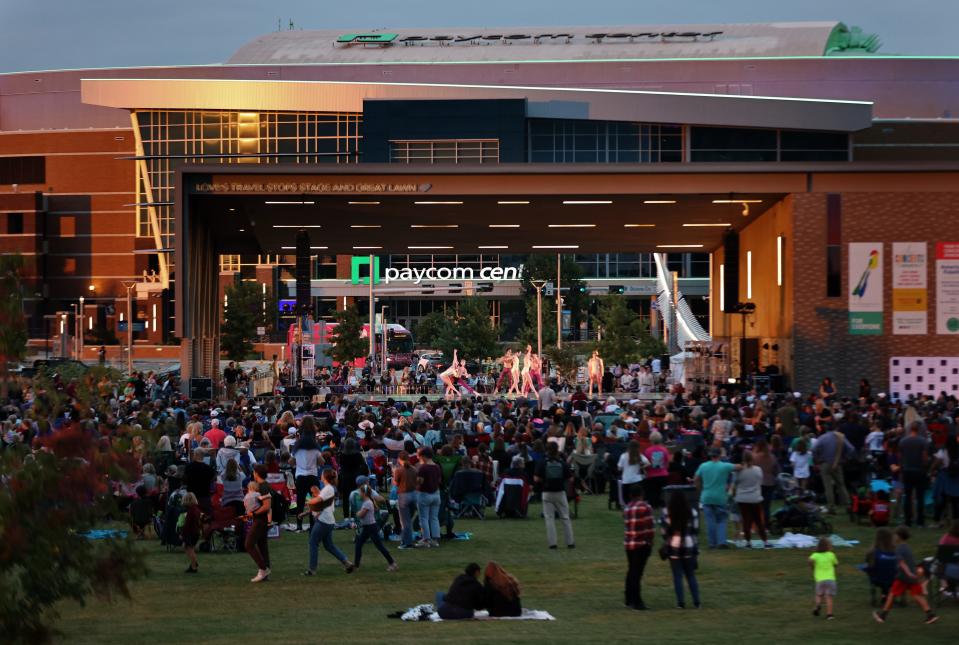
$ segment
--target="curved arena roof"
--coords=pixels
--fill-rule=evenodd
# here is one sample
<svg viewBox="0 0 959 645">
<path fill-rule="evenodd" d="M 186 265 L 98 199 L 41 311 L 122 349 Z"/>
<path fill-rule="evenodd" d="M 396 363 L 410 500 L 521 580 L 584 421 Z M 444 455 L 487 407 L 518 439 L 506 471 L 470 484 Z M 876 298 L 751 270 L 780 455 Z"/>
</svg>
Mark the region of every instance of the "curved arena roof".
<svg viewBox="0 0 959 645">
<path fill-rule="evenodd" d="M 279 31 L 258 37 L 244 45 L 229 58 L 227 64 L 321 64 L 503 62 L 621 60 L 639 59 L 816 56 L 848 52 L 870 53 L 879 47 L 878 39 L 834 21 L 732 24 L 634 25 L 575 27 L 518 27 L 379 30 L 367 32 L 343 30 Z"/>
</svg>

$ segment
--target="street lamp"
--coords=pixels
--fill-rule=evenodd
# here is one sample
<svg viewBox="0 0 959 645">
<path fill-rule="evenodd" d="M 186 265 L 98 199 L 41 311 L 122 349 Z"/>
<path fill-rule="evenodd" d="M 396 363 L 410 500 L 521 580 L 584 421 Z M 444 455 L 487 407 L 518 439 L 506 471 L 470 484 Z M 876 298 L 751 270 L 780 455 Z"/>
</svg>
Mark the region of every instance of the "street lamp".
<svg viewBox="0 0 959 645">
<path fill-rule="evenodd" d="M 132 374 L 132 337 L 133 330 L 132 309 L 132 300 L 131 293 L 136 284 L 136 281 L 122 281 L 121 284 L 126 289 L 127 295 L 127 311 L 126 315 L 127 321 L 127 375 Z"/>
<path fill-rule="evenodd" d="M 542 290 L 547 281 L 545 280 L 531 280 L 532 286 L 536 289 L 537 295 L 537 354 L 541 356 L 542 354 Z"/>
<path fill-rule="evenodd" d="M 84 296 L 79 296 L 79 311 L 77 321 L 77 343 L 78 349 L 77 356 L 77 360 L 82 360 L 82 354 L 84 347 L 83 329 L 84 307 L 84 303 L 85 299 Z"/>
<path fill-rule="evenodd" d="M 388 305 L 382 305 L 381 310 L 381 323 L 382 327 L 381 336 L 381 343 L 382 365 L 381 374 L 387 372 L 387 340 L 388 336 L 386 318 L 386 312 L 389 307 Z"/>
</svg>

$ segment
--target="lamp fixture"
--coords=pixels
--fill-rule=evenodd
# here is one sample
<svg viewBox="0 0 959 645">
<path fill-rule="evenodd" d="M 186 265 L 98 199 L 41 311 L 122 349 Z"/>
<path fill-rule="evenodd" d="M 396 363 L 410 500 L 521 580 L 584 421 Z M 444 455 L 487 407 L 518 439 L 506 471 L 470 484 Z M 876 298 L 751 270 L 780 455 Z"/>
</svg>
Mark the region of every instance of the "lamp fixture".
<svg viewBox="0 0 959 645">
<path fill-rule="evenodd" d="M 675 200 L 644 200 L 643 203 L 646 204 L 674 204 L 678 202 Z"/>
<path fill-rule="evenodd" d="M 381 225 L 375 224 L 353 224 L 355 225 L 350 225 L 350 228 L 374 228 L 376 229 L 381 228 Z"/>
<path fill-rule="evenodd" d="M 531 202 L 527 200 L 501 200 L 496 203 L 502 205 L 527 205 Z"/>
<path fill-rule="evenodd" d="M 476 248 L 480 249 L 506 249 L 510 248 L 506 245 L 481 245 Z"/>
<path fill-rule="evenodd" d="M 656 246 L 656 248 L 702 248 L 704 244 L 661 244 Z"/>
<path fill-rule="evenodd" d="M 453 249 L 453 246 L 431 245 L 426 245 L 424 246 L 408 246 L 407 248 L 410 250 L 429 250 L 433 249 L 440 250 L 444 250 Z"/>
<path fill-rule="evenodd" d="M 462 205 L 464 201 L 414 201 L 414 205 Z"/>
<path fill-rule="evenodd" d="M 265 205 L 313 205 L 316 203 L 313 201 L 265 201 Z"/>
<path fill-rule="evenodd" d="M 460 226 L 457 224 L 411 224 L 409 228 L 457 228 Z"/>
<path fill-rule="evenodd" d="M 380 246 L 353 246 L 352 248 L 355 250 L 378 250 L 383 248 Z"/>
<path fill-rule="evenodd" d="M 578 249 L 580 245 L 533 245 L 532 248 L 535 249 Z"/>
<path fill-rule="evenodd" d="M 326 250 L 330 247 L 326 246 L 310 246 L 310 249 L 315 250 Z M 281 250 L 295 250 L 297 246 L 281 246 Z"/>
<path fill-rule="evenodd" d="M 381 201 L 348 201 L 348 205 L 380 205 Z"/>
<path fill-rule="evenodd" d="M 548 227 L 551 228 L 591 228 L 596 227 L 596 224 L 549 224 Z"/>
<path fill-rule="evenodd" d="M 302 224 L 304 225 L 273 225 L 272 228 L 278 229 L 293 228 L 291 229 L 310 228 L 322 228 L 322 225 L 308 225 Z"/>
<path fill-rule="evenodd" d="M 686 227 L 729 227 L 732 225 L 729 223 L 685 223 L 681 226 Z"/>
<path fill-rule="evenodd" d="M 628 223 L 623 225 L 626 228 L 655 228 L 657 224 L 642 224 L 634 223 L 632 224 Z"/>
<path fill-rule="evenodd" d="M 491 228 L 520 228 L 520 224 L 489 224 L 488 227 Z"/>
<path fill-rule="evenodd" d="M 613 204 L 612 200 L 564 200 L 562 203 L 565 205 L 604 205 Z"/>
<path fill-rule="evenodd" d="M 763 200 L 757 199 L 716 199 L 712 200 L 712 204 L 743 204 L 762 203 Z"/>
</svg>

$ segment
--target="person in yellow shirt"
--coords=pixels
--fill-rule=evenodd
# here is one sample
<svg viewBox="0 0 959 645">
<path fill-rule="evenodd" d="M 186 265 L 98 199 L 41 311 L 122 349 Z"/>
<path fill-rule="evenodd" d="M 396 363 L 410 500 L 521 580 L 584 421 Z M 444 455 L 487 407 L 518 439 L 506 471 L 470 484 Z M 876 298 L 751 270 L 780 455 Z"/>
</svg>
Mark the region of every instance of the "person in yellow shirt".
<svg viewBox="0 0 959 645">
<path fill-rule="evenodd" d="M 811 555 L 808 560 L 813 570 L 815 585 L 816 605 L 812 613 L 815 617 L 820 615 L 823 602 L 825 602 L 827 620 L 833 620 L 833 600 L 837 592 L 836 571 L 838 560 L 832 549 L 831 541 L 824 537 L 819 540 L 816 552 Z"/>
</svg>

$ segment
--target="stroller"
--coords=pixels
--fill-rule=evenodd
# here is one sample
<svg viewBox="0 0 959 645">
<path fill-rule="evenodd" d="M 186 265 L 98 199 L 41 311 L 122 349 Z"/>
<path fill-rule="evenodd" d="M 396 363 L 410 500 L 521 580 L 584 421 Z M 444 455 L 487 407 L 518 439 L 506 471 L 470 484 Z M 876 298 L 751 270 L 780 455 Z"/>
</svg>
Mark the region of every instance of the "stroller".
<svg viewBox="0 0 959 645">
<path fill-rule="evenodd" d="M 832 534 L 833 526 L 825 520 L 815 502 L 815 495 L 810 491 L 802 490 L 793 476 L 783 473 L 778 476 L 778 485 L 785 501 L 784 505 L 773 514 L 770 523 L 770 531 L 774 534 L 781 535 L 788 530 L 792 530 L 808 534 Z"/>
</svg>

